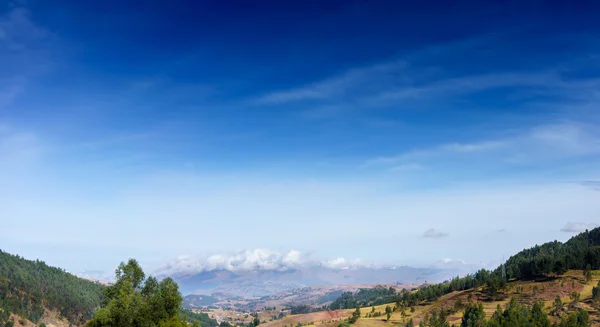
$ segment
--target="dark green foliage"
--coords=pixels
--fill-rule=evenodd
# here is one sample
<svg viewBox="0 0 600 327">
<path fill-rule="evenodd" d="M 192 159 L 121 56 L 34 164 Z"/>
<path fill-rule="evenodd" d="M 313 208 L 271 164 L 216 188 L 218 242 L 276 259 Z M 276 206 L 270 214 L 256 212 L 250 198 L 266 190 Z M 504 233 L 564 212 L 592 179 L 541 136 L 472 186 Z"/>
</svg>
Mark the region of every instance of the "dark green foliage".
<svg viewBox="0 0 600 327">
<path fill-rule="evenodd" d="M 231 325 L 226 322 L 223 322 L 219 325 L 215 319 L 211 319 L 206 313 L 196 313 L 185 309 L 180 310 L 180 316 L 186 321 L 193 324 L 195 322 L 197 323 L 196 326 L 203 327 L 214 327 L 218 326 L 223 327 L 231 327 Z"/>
<path fill-rule="evenodd" d="M 590 321 L 588 311 L 580 309 L 570 314 L 566 317 L 562 319 L 558 326 L 559 327 L 588 327 L 592 325 Z"/>
<path fill-rule="evenodd" d="M 339 291 L 335 291 L 329 292 L 322 296 L 317 300 L 317 304 L 321 304 L 332 301 L 336 300 L 339 297 L 345 292 L 341 290 L 337 290 Z"/>
<path fill-rule="evenodd" d="M 592 300 L 597 303 L 600 302 L 600 281 L 599 281 L 597 286 L 593 288 L 592 293 Z"/>
<path fill-rule="evenodd" d="M 569 269 L 600 269 L 600 228 L 596 228 L 573 237 L 564 244 L 557 241 L 551 242 L 522 251 L 508 259 L 506 263 L 506 270 L 508 278 L 523 279 L 539 277 L 552 273 L 562 274 Z"/>
<path fill-rule="evenodd" d="M 344 292 L 342 295 L 329 305 L 330 310 L 355 308 L 359 306 L 363 307 L 377 305 L 394 302 L 397 294 L 395 288 L 387 288 L 381 285 L 368 289 L 364 288 L 355 293 L 349 292 Z"/>
<path fill-rule="evenodd" d="M 44 312 L 44 308 L 57 311 L 74 324 L 80 324 L 91 318 L 94 311 L 100 306 L 104 287 L 95 283 L 81 279 L 61 269 L 49 266 L 38 260 L 32 261 L 0 251 L 0 324 L 6 326 L 8 318 L 8 313 L 13 313 L 26 318 L 34 322 L 38 322 Z"/>
<path fill-rule="evenodd" d="M 299 306 L 294 306 L 290 307 L 291 311 L 291 314 L 304 314 L 313 312 L 313 308 L 311 306 L 307 305 L 297 305 Z"/>
<path fill-rule="evenodd" d="M 497 327 L 522 326 L 541 327 L 551 327 L 550 322 L 547 316 L 543 311 L 543 305 L 539 302 L 535 303 L 533 307 L 531 308 L 517 303 L 513 297 L 504 311 L 498 306 L 496 311 L 489 320 L 483 324 L 476 326 Z"/>
<path fill-rule="evenodd" d="M 350 324 L 354 324 L 360 317 L 361 313 L 359 308 L 356 308 L 352 315 L 348 320 L 348 321 Z"/>
<path fill-rule="evenodd" d="M 182 310 L 182 298 L 177 285 L 170 277 L 159 281 L 152 277 L 145 279 L 145 275 L 136 260 L 131 259 L 126 263 L 121 263 L 116 271 L 116 283 L 105 289 L 105 300 L 101 308 L 95 312 L 92 319 L 86 323 L 86 327 L 186 327 L 189 321 L 194 327 L 207 326 L 205 327 L 216 327 L 217 323 L 204 314 L 196 314 L 190 311 Z"/>
<path fill-rule="evenodd" d="M 588 263 L 583 273 L 586 283 L 591 281 L 592 277 L 591 269 L 591 265 L 589 264 Z"/>
<path fill-rule="evenodd" d="M 553 306 L 553 310 L 556 314 L 557 313 L 561 311 L 563 307 L 563 303 L 561 297 L 557 295 L 554 301 Z"/>
<path fill-rule="evenodd" d="M 483 306 L 480 302 L 479 304 L 469 303 L 465 309 L 461 324 L 461 327 L 479 327 L 483 326 L 485 319 L 485 313 L 483 309 Z"/>
<path fill-rule="evenodd" d="M 184 303 L 183 301 L 184 308 L 190 309 L 193 308 L 199 308 L 203 307 L 210 306 L 219 301 L 217 298 L 211 296 L 205 295 L 188 295 L 184 297 Z"/>
<path fill-rule="evenodd" d="M 425 323 L 432 327 L 450 327 L 449 323 L 446 320 L 446 314 L 442 309 L 438 312 L 434 311 L 429 318 L 426 318 L 427 322 Z"/>
</svg>

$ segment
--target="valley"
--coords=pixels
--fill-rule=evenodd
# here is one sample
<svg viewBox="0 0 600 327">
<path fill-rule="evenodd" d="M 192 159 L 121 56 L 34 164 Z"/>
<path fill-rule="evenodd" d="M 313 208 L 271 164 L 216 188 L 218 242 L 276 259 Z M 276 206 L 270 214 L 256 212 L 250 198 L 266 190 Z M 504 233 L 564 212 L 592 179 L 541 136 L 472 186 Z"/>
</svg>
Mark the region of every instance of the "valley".
<svg viewBox="0 0 600 327">
<path fill-rule="evenodd" d="M 135 259 L 122 263 L 116 271 L 116 281 L 108 285 L 80 278 L 59 268 L 50 267 L 40 260 L 32 261 L 0 251 L 0 327 L 51 326 L 55 327 L 72 326 L 100 327 L 107 326 L 136 326 L 121 321 L 144 321 L 159 313 L 163 323 L 173 321 L 174 326 L 219 327 L 297 327 L 317 325 L 325 327 L 364 326 L 424 326 L 441 327 L 455 325 L 472 326 L 509 326 L 536 319 L 540 326 L 600 326 L 600 227 L 581 233 L 564 243 L 553 241 L 524 250 L 512 256 L 495 270 L 482 269 L 462 277 L 455 277 L 439 283 L 318 285 L 284 290 L 273 294 L 256 297 L 247 297 L 219 292 L 210 295 L 192 294 L 182 296 L 177 282 L 169 276 L 158 279 L 145 275 Z M 138 304 L 132 307 L 130 303 L 121 309 L 125 302 Z M 390 274 L 390 269 L 383 269 L 385 275 Z M 350 273 L 351 269 L 344 269 L 344 274 Z M 124 317 L 122 310 L 128 310 Z"/>
</svg>

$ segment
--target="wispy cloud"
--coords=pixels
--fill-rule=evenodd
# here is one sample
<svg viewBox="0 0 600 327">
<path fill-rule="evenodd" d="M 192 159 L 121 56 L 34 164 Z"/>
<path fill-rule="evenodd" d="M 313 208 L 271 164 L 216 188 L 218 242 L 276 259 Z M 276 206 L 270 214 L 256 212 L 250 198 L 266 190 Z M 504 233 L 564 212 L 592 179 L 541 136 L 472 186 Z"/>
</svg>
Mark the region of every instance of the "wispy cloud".
<svg viewBox="0 0 600 327">
<path fill-rule="evenodd" d="M 328 111 L 322 118 L 342 117 L 346 112 L 357 111 L 367 115 L 372 109 L 435 108 L 442 104 L 450 110 L 452 106 L 447 100 L 467 99 L 471 95 L 490 90 L 500 90 L 506 93 L 506 98 L 515 99 L 522 97 L 514 107 L 519 107 L 543 101 L 543 96 L 559 97 L 566 102 L 586 101 L 599 98 L 597 90 L 600 85 L 600 78 L 573 78 L 568 76 L 568 63 L 562 63 L 563 70 L 555 67 L 505 70 L 500 69 L 475 72 L 460 72 L 439 65 L 440 58 L 452 53 L 453 58 L 460 57 L 460 53 L 470 53 L 483 44 L 492 45 L 498 35 L 492 35 L 482 39 L 431 46 L 408 53 L 400 54 L 394 59 L 376 64 L 353 68 L 314 82 L 284 90 L 274 90 L 258 96 L 250 102 L 257 104 L 274 106 L 293 103 L 298 106 L 293 110 L 310 113 L 315 108 L 340 108 L 344 110 Z M 296 116 L 314 119 L 321 116 L 308 114 Z"/>
<path fill-rule="evenodd" d="M 337 101 L 342 96 L 349 95 L 353 92 L 374 92 L 378 87 L 382 87 L 388 83 L 393 83 L 404 79 L 396 75 L 400 72 L 403 71 L 407 64 L 401 60 L 364 67 L 351 69 L 333 77 L 307 85 L 287 90 L 273 92 L 264 95 L 255 100 L 256 103 L 263 104 L 280 104 L 298 101 L 313 100 L 330 100 L 335 98 Z"/>
<path fill-rule="evenodd" d="M 3 48 L 12 51 L 18 51 L 23 50 L 30 46 L 33 43 L 49 35 L 49 32 L 32 22 L 29 11 L 21 7 L 14 8 L 4 15 L 0 15 L 0 51 Z"/>
<path fill-rule="evenodd" d="M 468 76 L 456 78 L 450 78 L 431 82 L 421 86 L 414 86 L 404 87 L 394 90 L 385 91 L 375 96 L 371 101 L 383 101 L 394 100 L 415 99 L 436 96 L 436 97 L 471 93 L 484 90 L 510 86 L 510 87 L 529 86 L 540 86 L 544 87 L 557 86 L 560 84 L 556 75 L 540 73 L 499 73 L 497 74 L 492 74 Z"/>
<path fill-rule="evenodd" d="M 443 238 L 448 236 L 448 233 L 435 229 L 428 229 L 423 233 L 423 237 L 426 238 Z"/>
<path fill-rule="evenodd" d="M 536 126 L 524 132 L 513 135 L 508 135 L 504 138 L 463 143 L 453 142 L 427 148 L 411 150 L 394 156 L 385 156 L 369 159 L 364 163 L 368 165 L 380 165 L 389 166 L 431 163 L 446 159 L 466 160 L 476 155 L 485 156 L 495 164 L 525 165 L 566 158 L 600 154 L 600 134 L 594 126 L 588 124 L 575 122 L 562 123 Z"/>
<path fill-rule="evenodd" d="M 562 232 L 571 233 L 579 233 L 598 227 L 598 225 L 594 223 L 571 222 L 569 222 L 565 224 L 565 225 L 561 230 Z"/>
<path fill-rule="evenodd" d="M 588 181 L 582 181 L 578 183 L 582 185 L 583 186 L 588 187 L 598 191 L 600 191 L 600 181 L 596 181 L 590 180 Z"/>
<path fill-rule="evenodd" d="M 0 109 L 9 106 L 18 95 L 23 89 L 23 83 L 19 80 L 11 79 L 13 80 L 4 80 L 0 79 L 4 87 L 0 87 Z"/>
<path fill-rule="evenodd" d="M 399 172 L 407 172 L 420 171 L 426 169 L 423 165 L 412 163 L 408 164 L 401 164 L 390 168 L 390 171 Z"/>
<path fill-rule="evenodd" d="M 2 76 L 0 76 L 0 109 L 8 107 L 16 98 L 22 94 L 31 77 L 46 69 L 51 62 L 48 58 L 46 43 L 47 41 L 55 38 L 53 34 L 48 31 L 34 22 L 31 17 L 30 12 L 19 3 L 14 3 L 6 13 L 0 15 L 0 71 L 2 71 Z"/>
<path fill-rule="evenodd" d="M 37 135 L 33 133 L 16 130 L 8 125 L 4 124 L 0 126 L 0 167 L 6 168 L 8 164 L 17 167 L 27 165 L 27 164 L 37 160 L 41 155 L 42 149 L 41 141 Z"/>
</svg>

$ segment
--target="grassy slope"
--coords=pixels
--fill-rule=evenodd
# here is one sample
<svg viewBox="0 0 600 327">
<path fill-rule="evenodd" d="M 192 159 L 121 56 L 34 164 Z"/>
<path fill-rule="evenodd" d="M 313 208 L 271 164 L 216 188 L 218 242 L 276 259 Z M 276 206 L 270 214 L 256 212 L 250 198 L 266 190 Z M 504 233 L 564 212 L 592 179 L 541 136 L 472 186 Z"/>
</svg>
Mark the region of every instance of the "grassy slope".
<svg viewBox="0 0 600 327">
<path fill-rule="evenodd" d="M 600 271 L 595 271 L 591 282 L 585 284 L 582 271 L 570 271 L 559 278 L 540 281 L 520 281 L 510 282 L 504 293 L 505 299 L 495 301 L 489 300 L 485 294 L 478 289 L 474 289 L 447 294 L 431 304 L 416 306 L 414 312 L 406 311 L 407 316 L 403 318 L 400 312 L 394 312 L 389 322 L 385 320 L 385 316 L 373 318 L 362 318 L 357 321 L 354 326 L 363 327 L 392 326 L 412 318 L 416 326 L 421 321 L 427 312 L 438 311 L 442 308 L 452 308 L 459 298 L 463 303 L 467 303 L 469 295 L 475 300 L 480 301 L 483 305 L 488 318 L 493 314 L 498 304 L 504 305 L 514 296 L 519 302 L 532 304 L 537 300 L 544 301 L 546 312 L 550 312 L 555 297 L 559 294 L 566 305 L 572 302 L 569 296 L 573 291 L 581 292 L 581 306 L 590 312 L 590 316 L 595 323 L 600 323 L 600 314 L 587 303 L 592 294 L 592 289 L 600 279 Z M 298 315 L 293 315 L 261 325 L 265 327 L 296 327 L 297 323 L 307 324 L 311 322 L 320 327 L 334 327 L 339 324 L 341 318 L 345 319 L 351 316 L 353 309 L 329 311 Z M 459 324 L 462 317 L 462 310 L 449 316 L 447 320 L 451 323 Z M 384 313 L 386 305 L 375 306 L 376 311 Z M 371 313 L 371 307 L 361 309 L 361 314 Z M 517 288 L 522 288 L 523 292 L 517 293 Z M 388 304 L 393 307 L 394 303 Z"/>
</svg>

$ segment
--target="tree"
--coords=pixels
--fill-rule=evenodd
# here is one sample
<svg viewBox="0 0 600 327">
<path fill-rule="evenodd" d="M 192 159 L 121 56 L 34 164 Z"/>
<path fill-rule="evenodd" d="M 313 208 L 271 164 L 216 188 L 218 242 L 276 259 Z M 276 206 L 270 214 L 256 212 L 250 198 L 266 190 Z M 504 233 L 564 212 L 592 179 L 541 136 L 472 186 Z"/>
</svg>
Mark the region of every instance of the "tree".
<svg viewBox="0 0 600 327">
<path fill-rule="evenodd" d="M 354 311 L 352 315 L 348 320 L 348 321 L 350 324 L 354 324 L 360 317 L 361 315 L 360 308 L 357 307 L 355 311 Z"/>
<path fill-rule="evenodd" d="M 530 321 L 534 322 L 534 326 L 539 327 L 550 327 L 550 322 L 547 315 L 543 312 L 543 303 L 539 301 L 536 301 L 533 306 L 531 310 L 531 316 Z"/>
<path fill-rule="evenodd" d="M 597 305 L 600 301 L 600 281 L 599 281 L 597 286 L 592 289 L 592 299 Z"/>
<path fill-rule="evenodd" d="M 483 305 L 481 303 L 477 304 L 469 303 L 465 309 L 461 324 L 461 327 L 480 327 L 484 326 L 485 322 L 485 313 L 483 309 Z"/>
<path fill-rule="evenodd" d="M 592 277 L 591 268 L 590 264 L 587 264 L 585 270 L 584 269 L 583 273 L 586 283 L 591 281 Z"/>
<path fill-rule="evenodd" d="M 391 317 L 392 309 L 390 306 L 386 306 L 385 310 L 387 318 L 387 321 L 389 321 Z"/>
<path fill-rule="evenodd" d="M 561 311 L 563 307 L 563 303 L 560 296 L 557 295 L 554 301 L 553 308 L 554 306 L 554 312 L 557 314 Z"/>
<path fill-rule="evenodd" d="M 571 306 L 573 306 L 577 304 L 580 300 L 580 293 L 576 291 L 573 291 L 570 295 L 570 297 L 572 301 Z"/>
<path fill-rule="evenodd" d="M 182 298 L 177 285 L 171 278 L 166 278 L 159 282 L 153 276 L 145 280 L 145 275 L 136 260 L 131 259 L 126 263 L 121 263 L 115 273 L 116 281 L 114 285 L 106 288 L 104 305 L 96 312 L 90 321 L 86 323 L 86 327 L 104 327 L 115 326 L 126 327 L 147 326 L 170 327 L 186 327 L 186 323 L 180 316 Z"/>
</svg>

